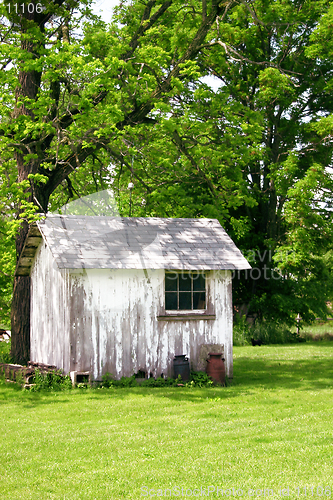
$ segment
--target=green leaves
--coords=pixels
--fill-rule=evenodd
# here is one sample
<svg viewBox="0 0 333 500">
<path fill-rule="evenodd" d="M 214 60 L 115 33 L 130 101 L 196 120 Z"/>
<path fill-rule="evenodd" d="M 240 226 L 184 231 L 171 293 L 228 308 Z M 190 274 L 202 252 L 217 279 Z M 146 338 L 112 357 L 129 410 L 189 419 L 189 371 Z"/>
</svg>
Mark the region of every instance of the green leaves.
<svg viewBox="0 0 333 500">
<path fill-rule="evenodd" d="M 4 170 L 1 175 L 5 184 L 3 214 L 9 214 L 10 227 L 17 228 L 21 219 L 33 220 L 35 212 L 55 210 L 70 200 L 112 186 L 122 215 L 129 215 L 129 181 L 136 185 L 131 193 L 131 214 L 139 216 L 217 217 L 242 249 L 276 252 L 277 260 L 254 262 L 262 270 L 265 265 L 284 280 L 235 280 L 236 300 L 251 303 L 254 314 L 270 314 L 279 315 L 279 308 L 292 317 L 300 304 L 306 282 L 311 280 L 311 294 L 330 265 L 325 256 L 330 244 L 330 198 L 332 187 L 328 168 L 332 157 L 331 118 L 333 107 L 330 91 L 333 64 L 329 53 L 331 12 L 329 0 L 306 1 L 260 0 L 220 5 L 218 23 L 209 14 L 217 11 L 216 2 L 207 2 L 207 17 L 204 12 L 205 2 L 151 1 L 120 2 L 114 21 L 107 25 L 89 11 L 89 2 L 51 3 L 41 18 L 16 20 L 11 30 L 5 20 L 1 28 L 0 63 L 5 69 L 0 73 L 1 88 L 0 147 Z M 218 87 L 214 92 L 205 78 L 213 74 Z M 296 264 L 282 254 L 294 251 Z M 308 301 L 303 313 L 311 315 L 312 302 Z M 301 267 L 313 270 L 305 278 Z"/>
<path fill-rule="evenodd" d="M 259 81 L 260 91 L 259 95 L 263 102 L 267 104 L 271 104 L 275 105 L 286 100 L 291 98 L 295 94 L 295 90 L 292 83 L 291 78 L 286 75 L 282 73 L 276 68 L 270 68 L 267 68 L 259 73 Z"/>
</svg>

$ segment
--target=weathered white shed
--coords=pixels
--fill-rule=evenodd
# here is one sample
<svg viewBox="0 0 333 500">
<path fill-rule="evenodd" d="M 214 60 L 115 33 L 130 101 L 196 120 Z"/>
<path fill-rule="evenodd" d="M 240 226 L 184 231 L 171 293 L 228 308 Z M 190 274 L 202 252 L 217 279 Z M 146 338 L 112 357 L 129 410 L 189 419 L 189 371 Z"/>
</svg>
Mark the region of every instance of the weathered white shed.
<svg viewBox="0 0 333 500">
<path fill-rule="evenodd" d="M 217 220 L 195 219 L 129 218 L 49 215 L 31 228 L 17 268 L 17 275 L 31 275 L 31 360 L 56 366 L 67 373 L 71 371 L 90 371 L 92 379 L 99 380 L 107 371 L 118 378 L 142 371 L 149 376 L 171 375 L 174 355 L 187 354 L 194 369 L 202 368 L 200 356 L 214 345 L 224 349 L 227 376 L 232 377 L 232 294 L 231 271 L 251 268 Z"/>
</svg>

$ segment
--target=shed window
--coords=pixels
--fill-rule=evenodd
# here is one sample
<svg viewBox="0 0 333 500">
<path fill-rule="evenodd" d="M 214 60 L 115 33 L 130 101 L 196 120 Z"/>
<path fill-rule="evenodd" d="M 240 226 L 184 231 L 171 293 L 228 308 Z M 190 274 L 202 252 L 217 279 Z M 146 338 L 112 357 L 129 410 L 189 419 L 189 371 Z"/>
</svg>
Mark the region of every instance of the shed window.
<svg viewBox="0 0 333 500">
<path fill-rule="evenodd" d="M 187 272 L 170 272 L 165 273 L 165 310 L 199 310 L 206 309 L 206 278 L 205 273 L 201 271 Z"/>
</svg>

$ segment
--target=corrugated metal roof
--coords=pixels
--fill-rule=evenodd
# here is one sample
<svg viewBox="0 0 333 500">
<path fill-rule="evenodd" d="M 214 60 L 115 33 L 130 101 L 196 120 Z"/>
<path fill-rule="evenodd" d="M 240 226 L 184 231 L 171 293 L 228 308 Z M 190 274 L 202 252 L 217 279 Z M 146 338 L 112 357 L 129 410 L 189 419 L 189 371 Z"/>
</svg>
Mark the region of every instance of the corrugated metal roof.
<svg viewBox="0 0 333 500">
<path fill-rule="evenodd" d="M 247 269 L 251 267 L 217 220 L 213 219 L 134 218 L 56 215 L 48 215 L 45 219 L 37 223 L 39 229 L 52 253 L 59 268 L 73 269 L 88 268 L 161 269 L 193 270 L 208 269 Z"/>
</svg>

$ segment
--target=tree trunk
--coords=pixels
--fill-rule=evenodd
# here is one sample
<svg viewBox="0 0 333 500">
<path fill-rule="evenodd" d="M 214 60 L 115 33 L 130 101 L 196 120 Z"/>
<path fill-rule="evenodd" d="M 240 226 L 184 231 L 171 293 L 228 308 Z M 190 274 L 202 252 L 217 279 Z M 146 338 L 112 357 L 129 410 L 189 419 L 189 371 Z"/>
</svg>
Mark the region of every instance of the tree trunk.
<svg viewBox="0 0 333 500">
<path fill-rule="evenodd" d="M 11 355 L 15 363 L 26 364 L 30 357 L 30 277 L 22 276 L 14 276 L 13 296 L 11 312 Z M 16 95 L 18 102 L 22 96 L 34 100 L 37 96 L 41 81 L 41 73 L 36 71 L 27 71 L 21 70 L 19 74 L 19 85 L 16 91 Z M 17 164 L 18 183 L 28 179 L 29 174 L 36 174 L 39 162 L 35 160 L 26 163 L 22 152 L 17 151 L 15 156 Z M 16 255 L 18 260 L 22 251 L 29 228 L 28 222 L 24 221 L 21 226 L 16 238 Z M 33 58 L 39 57 L 40 49 L 40 45 L 32 42 L 22 35 L 21 42 L 21 49 L 31 54 Z M 26 12 L 22 13 L 19 20 L 22 34 L 25 34 L 28 21 L 32 21 L 37 15 L 34 9 L 30 14 L 26 8 Z M 30 116 L 34 121 L 34 115 L 31 108 L 27 108 L 23 103 L 16 106 L 13 112 L 13 118 L 16 119 L 22 115 Z M 33 201 L 33 192 L 28 199 L 28 201 Z"/>
<path fill-rule="evenodd" d="M 30 360 L 30 276 L 14 276 L 13 297 L 11 311 L 11 356 L 16 363 L 25 364 Z M 19 260 L 29 229 L 29 224 L 24 220 L 16 238 L 16 251 L 17 261 Z M 19 176 L 19 181 L 26 179 L 29 172 L 34 173 L 37 171 L 38 162 L 34 161 L 24 167 L 26 168 L 19 169 L 22 164 L 22 158 L 17 154 L 17 160 Z M 31 190 L 36 193 L 34 197 L 37 204 L 36 207 L 36 212 L 47 211 L 48 199 L 47 195 L 41 196 L 42 189 L 36 189 L 32 182 Z M 45 207 L 39 202 L 38 198 L 45 203 Z M 32 202 L 32 194 L 28 199 Z"/>
<path fill-rule="evenodd" d="M 14 280 L 13 298 L 11 312 L 11 328 L 12 332 L 11 353 L 13 360 L 17 363 L 24 365 L 29 361 L 30 357 L 30 276 L 17 276 Z"/>
<path fill-rule="evenodd" d="M 15 276 L 14 280 L 13 297 L 11 311 L 11 355 L 15 363 L 26 364 L 30 358 L 30 276 Z M 16 237 L 16 247 L 17 261 L 23 248 L 26 236 L 29 228 L 28 224 L 24 221 Z"/>
</svg>

